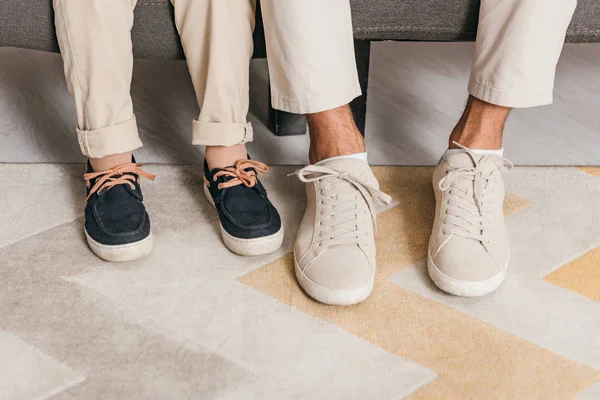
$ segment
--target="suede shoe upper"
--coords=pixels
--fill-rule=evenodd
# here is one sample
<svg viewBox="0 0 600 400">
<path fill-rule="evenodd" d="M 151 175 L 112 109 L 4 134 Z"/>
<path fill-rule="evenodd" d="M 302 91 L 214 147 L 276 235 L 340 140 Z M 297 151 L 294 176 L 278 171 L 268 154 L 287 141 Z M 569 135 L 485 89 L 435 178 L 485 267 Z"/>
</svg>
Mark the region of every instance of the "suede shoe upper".
<svg viewBox="0 0 600 400">
<path fill-rule="evenodd" d="M 437 269 L 448 278 L 461 282 L 474 282 L 483 281 L 494 276 L 506 268 L 509 256 L 509 245 L 505 226 L 503 209 L 504 189 L 502 170 L 511 168 L 512 164 L 505 158 L 493 155 L 477 155 L 467 148 L 449 153 L 440 160 L 434 172 L 433 183 L 436 200 L 436 213 L 433 230 L 429 245 L 430 256 Z"/>
<path fill-rule="evenodd" d="M 307 199 L 307 208 L 297 234 L 294 251 L 297 266 L 302 274 L 322 291 L 329 292 L 353 290 L 371 282 L 375 272 L 375 245 L 373 224 L 375 213 L 374 200 L 387 205 L 391 201 L 390 197 L 380 191 L 378 181 L 367 163 L 354 159 L 340 159 L 328 161 L 320 165 L 310 165 L 296 172 L 300 180 L 306 183 Z M 317 300 L 330 304 L 334 303 L 318 298 Z"/>
<path fill-rule="evenodd" d="M 205 159 L 204 168 L 204 181 L 210 193 L 224 230 L 231 236 L 242 239 L 253 239 L 273 235 L 281 230 L 281 219 L 279 214 L 268 198 L 266 190 L 257 177 L 257 172 L 266 173 L 269 167 L 259 162 L 250 160 L 239 160 L 233 167 L 209 169 Z"/>
<path fill-rule="evenodd" d="M 150 232 L 150 220 L 143 203 L 143 197 L 140 184 L 140 177 L 143 176 L 153 180 L 155 176 L 142 170 L 141 165 L 133 163 L 121 165 L 107 171 L 94 172 L 88 161 L 87 172 L 84 177 L 87 184 L 87 203 L 85 209 L 85 229 L 88 235 L 95 241 L 104 245 L 120 245 L 137 242 L 149 236 Z"/>
</svg>

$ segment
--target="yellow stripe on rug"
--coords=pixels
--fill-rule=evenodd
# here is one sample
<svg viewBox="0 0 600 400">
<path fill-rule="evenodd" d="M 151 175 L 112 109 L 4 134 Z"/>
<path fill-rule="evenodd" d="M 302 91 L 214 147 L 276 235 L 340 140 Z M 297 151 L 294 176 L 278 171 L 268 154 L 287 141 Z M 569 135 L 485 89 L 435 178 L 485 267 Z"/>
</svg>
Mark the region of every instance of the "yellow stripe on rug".
<svg viewBox="0 0 600 400">
<path fill-rule="evenodd" d="M 599 246 L 573 261 L 561 267 L 545 277 L 544 280 L 548 282 L 571 290 L 600 302 L 600 246 Z"/>
<path fill-rule="evenodd" d="M 600 177 L 600 167 L 580 167 L 579 169 L 587 173 Z"/>
<path fill-rule="evenodd" d="M 438 374 L 439 378 L 416 391 L 410 399 L 464 399 L 471 398 L 502 399 L 525 398 L 530 399 L 571 398 L 600 377 L 600 373 L 580 364 L 428 298 L 400 287 L 386 280 L 391 275 L 425 257 L 434 214 L 434 201 L 430 182 L 431 168 L 378 167 L 375 171 L 383 190 L 400 201 L 399 205 L 383 213 L 379 220 L 377 270 L 375 286 L 372 296 L 362 304 L 349 307 L 333 307 L 320 304 L 307 297 L 297 285 L 293 270 L 293 257 L 291 253 L 239 278 L 241 282 L 298 309 L 343 328 L 352 333 L 399 356 L 425 366 Z M 530 201 L 514 196 L 507 196 L 506 213 L 515 212 L 527 206 Z"/>
</svg>

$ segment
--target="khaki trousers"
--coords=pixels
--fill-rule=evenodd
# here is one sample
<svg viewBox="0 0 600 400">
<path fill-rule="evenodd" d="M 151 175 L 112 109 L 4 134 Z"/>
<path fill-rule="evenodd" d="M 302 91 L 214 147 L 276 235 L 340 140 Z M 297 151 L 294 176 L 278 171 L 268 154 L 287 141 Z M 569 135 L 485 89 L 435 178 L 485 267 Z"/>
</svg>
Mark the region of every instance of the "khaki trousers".
<svg viewBox="0 0 600 400">
<path fill-rule="evenodd" d="M 543 105 L 552 103 L 556 66 L 562 50 L 567 29 L 577 4 L 577 0 L 482 0 L 481 4 L 475 56 L 468 88 L 471 95 L 487 102 L 502 106 L 519 108 Z"/>
<path fill-rule="evenodd" d="M 138 134 L 130 93 L 133 64 L 132 46 L 130 32 L 133 25 L 133 13 L 137 0 L 54 0 L 57 33 L 69 89 L 75 98 L 78 118 L 78 138 L 83 155 L 94 158 L 131 151 L 142 146 Z M 273 104 L 277 108 L 297 113 L 324 111 L 348 103 L 361 93 L 354 58 L 350 6 L 347 0 L 261 0 L 272 89 Z M 193 123 L 193 145 L 231 145 L 252 141 L 252 126 L 246 121 L 249 105 L 249 64 L 253 51 L 252 33 L 254 28 L 255 0 L 171 0 L 174 6 L 176 23 L 182 42 L 201 113 Z"/>
<path fill-rule="evenodd" d="M 130 34 L 136 0 L 54 0 L 57 32 L 69 88 L 77 103 L 79 141 L 83 153 L 91 158 L 132 151 L 142 145 L 138 135 L 130 94 L 133 61 Z M 360 94 L 354 54 L 349 0 L 261 0 L 274 108 L 301 114 L 319 112 L 346 104 Z M 252 127 L 247 123 L 249 62 L 253 50 L 252 33 L 254 26 L 255 0 L 173 0 L 175 17 L 186 55 L 201 114 L 193 124 L 193 145 L 231 145 L 252 141 Z M 561 53 L 566 31 L 576 6 L 576 0 L 482 0 L 475 55 L 469 86 L 469 93 L 484 101 L 509 107 L 530 107 L 551 103 L 557 61 Z"/>
</svg>

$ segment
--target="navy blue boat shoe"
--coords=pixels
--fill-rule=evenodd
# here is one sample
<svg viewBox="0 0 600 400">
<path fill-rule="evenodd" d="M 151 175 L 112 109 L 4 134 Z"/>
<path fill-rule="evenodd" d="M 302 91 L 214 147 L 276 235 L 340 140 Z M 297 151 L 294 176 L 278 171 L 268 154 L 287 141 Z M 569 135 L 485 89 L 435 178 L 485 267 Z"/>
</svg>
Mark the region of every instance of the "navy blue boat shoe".
<svg viewBox="0 0 600 400">
<path fill-rule="evenodd" d="M 204 166 L 204 191 L 208 201 L 216 208 L 221 224 L 221 231 L 224 243 L 234 253 L 246 256 L 252 256 L 265 254 L 273 252 L 280 248 L 283 240 L 284 232 L 279 213 L 268 198 L 267 192 L 258 178 L 258 173 L 265 173 L 269 170 L 265 164 L 251 160 L 239 160 L 232 167 L 209 169 L 205 159 Z"/>
<path fill-rule="evenodd" d="M 88 244 L 94 253 L 99 257 L 107 261 L 115 262 L 136 260 L 149 254 L 152 250 L 153 240 L 150 228 L 150 220 L 143 203 L 143 197 L 140 185 L 141 176 L 153 180 L 155 176 L 142 170 L 142 165 L 137 164 L 134 159 L 132 163 L 120 165 L 114 168 L 103 171 L 94 172 L 88 161 L 87 172 L 84 176 L 87 186 L 87 201 L 85 209 L 85 232 Z"/>
</svg>

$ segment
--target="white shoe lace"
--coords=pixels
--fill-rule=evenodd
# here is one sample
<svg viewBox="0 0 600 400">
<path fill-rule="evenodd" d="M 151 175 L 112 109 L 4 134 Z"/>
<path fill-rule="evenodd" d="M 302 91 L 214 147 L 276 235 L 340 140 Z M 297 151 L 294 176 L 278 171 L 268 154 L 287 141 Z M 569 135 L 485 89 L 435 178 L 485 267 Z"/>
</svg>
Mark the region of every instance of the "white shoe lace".
<svg viewBox="0 0 600 400">
<path fill-rule="evenodd" d="M 373 199 L 382 204 L 387 204 L 391 203 L 391 197 L 374 187 L 367 184 L 348 173 L 335 170 L 324 166 L 309 165 L 291 174 L 297 176 L 304 183 L 315 182 L 333 177 L 338 181 L 332 180 L 331 189 L 322 189 L 317 193 L 318 199 L 324 207 L 320 216 L 321 224 L 319 231 L 319 246 L 343 245 L 364 243 L 363 240 L 369 235 L 368 230 L 364 229 L 372 220 L 376 228 L 376 212 Z M 359 204 L 361 197 L 367 204 L 369 210 L 364 210 Z M 350 187 L 342 183 L 350 183 Z"/>
<path fill-rule="evenodd" d="M 470 168 L 460 168 L 449 171 L 439 182 L 439 187 L 442 192 L 446 192 L 447 207 L 443 220 L 443 234 L 451 234 L 480 241 L 487 244 L 492 243 L 488 228 L 491 223 L 490 218 L 490 213 L 486 206 L 491 202 L 489 198 L 495 195 L 494 184 L 490 184 L 491 174 L 485 175 L 485 165 L 492 162 L 502 171 L 508 171 L 513 168 L 513 164 L 506 158 L 494 155 L 485 155 L 477 161 L 477 157 L 470 149 L 459 144 L 455 143 L 467 152 L 473 162 L 474 166 Z M 473 182 L 465 190 L 460 184 L 465 181 Z"/>
</svg>

